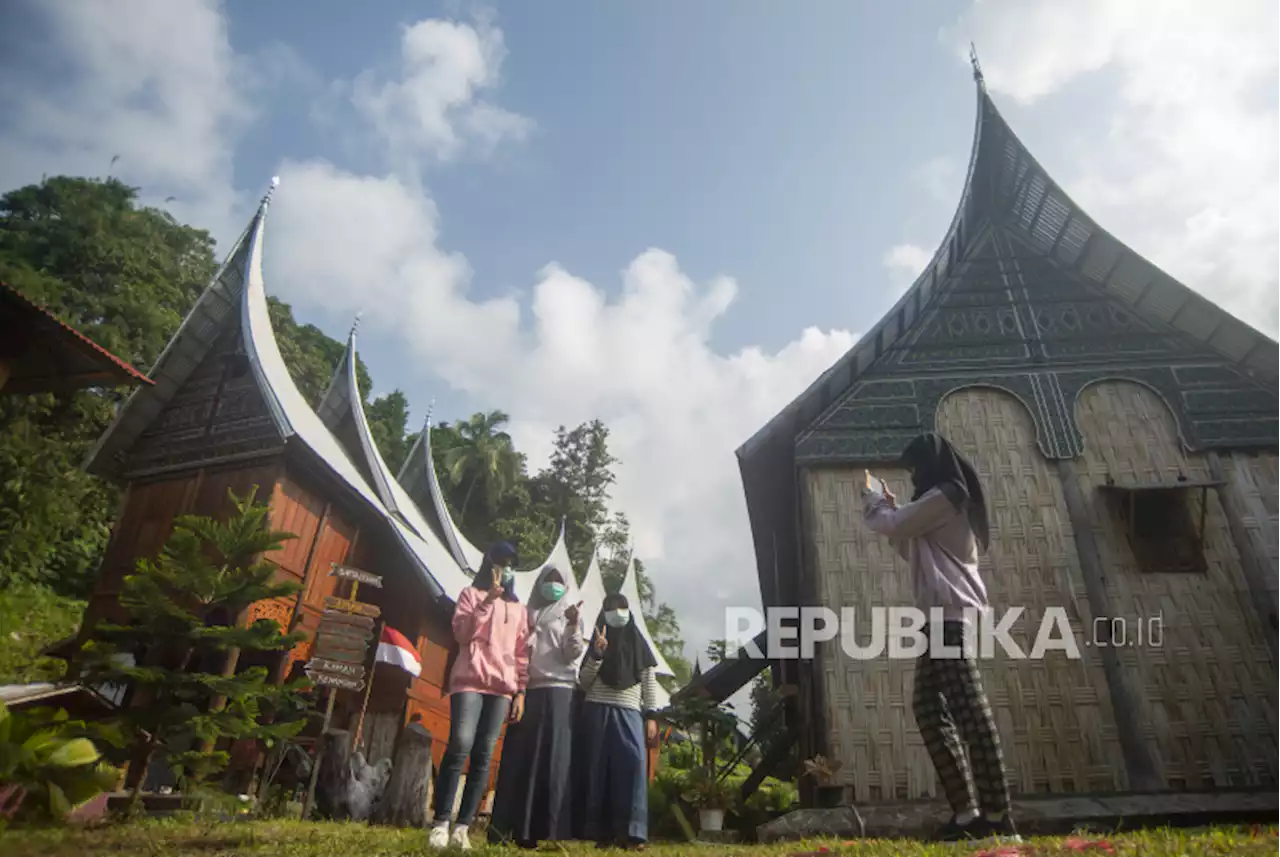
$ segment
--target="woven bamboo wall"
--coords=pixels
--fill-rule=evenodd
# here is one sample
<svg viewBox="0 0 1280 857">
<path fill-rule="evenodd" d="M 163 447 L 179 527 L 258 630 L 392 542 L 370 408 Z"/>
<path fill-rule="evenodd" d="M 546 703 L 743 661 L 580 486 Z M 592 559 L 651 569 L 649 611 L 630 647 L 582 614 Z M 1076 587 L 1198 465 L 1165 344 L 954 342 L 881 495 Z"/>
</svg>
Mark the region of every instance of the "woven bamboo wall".
<svg viewBox="0 0 1280 857">
<path fill-rule="evenodd" d="M 1014 630 L 1014 638 L 1028 653 L 1045 606 L 1062 606 L 1082 629 L 1091 623 L 1069 522 L 1057 478 L 1036 447 L 1033 423 L 1020 402 L 999 391 L 972 388 L 949 396 L 940 407 L 936 425 L 972 459 L 986 485 L 992 528 L 992 549 L 981 565 L 995 607 L 1022 605 L 1026 612 Z M 983 674 L 1004 744 L 1011 788 L 1017 792 L 1083 792 L 1124 788 L 1125 776 L 1105 681 L 1095 652 L 1082 648 L 1079 662 L 1054 652 L 1039 662 L 1010 660 L 1001 654 L 984 665 Z M 935 773 L 921 743 L 911 710 L 912 662 L 883 659 L 854 661 L 833 644 L 826 644 L 823 661 L 830 748 L 843 763 L 841 774 L 860 802 L 936 795 Z M 861 470 L 812 471 L 806 479 L 808 546 L 822 602 L 832 606 L 911 605 L 910 573 L 884 540 L 868 532 L 861 523 L 858 484 Z M 904 472 L 878 471 L 900 497 L 910 496 Z"/>
<path fill-rule="evenodd" d="M 996 610 L 1020 606 L 1025 610 L 1013 637 L 1029 655 L 1046 608 L 1064 608 L 1078 636 L 1080 659 L 1075 661 L 1062 652 L 1049 652 L 1039 660 L 1009 658 L 997 646 L 995 659 L 983 663 L 983 676 L 1004 744 L 1011 789 L 1017 792 L 1085 792 L 1121 789 L 1127 784 L 1109 692 L 1098 651 L 1082 644 L 1093 620 L 1058 473 L 1040 452 L 1031 416 L 1017 399 L 1001 391 L 974 387 L 953 393 L 938 406 L 937 429 L 971 460 L 983 481 L 991 527 L 991 546 L 980 567 L 991 604 Z"/>
<path fill-rule="evenodd" d="M 883 657 L 869 660 L 852 660 L 835 641 L 821 645 L 829 752 L 843 764 L 838 777 L 851 788 L 856 802 L 899 800 L 939 794 L 932 765 L 920 739 L 911 709 L 912 663 Z M 872 606 L 908 606 L 913 604 L 910 572 L 885 541 L 861 525 L 860 470 L 824 469 L 809 472 L 805 478 L 806 540 L 811 572 L 815 574 L 819 602 L 835 609 L 846 606 L 858 609 L 857 620 L 867 624 L 869 615 L 862 608 Z M 877 470 L 899 497 L 910 497 L 909 480 L 905 471 Z M 859 631 L 855 636 L 865 645 L 870 632 Z"/>
<path fill-rule="evenodd" d="M 1244 523 L 1250 537 L 1260 554 L 1270 560 L 1270 570 L 1266 580 L 1273 603 L 1277 598 L 1277 569 L 1280 565 L 1280 540 L 1277 536 L 1280 529 L 1280 517 L 1277 513 L 1277 499 L 1280 488 L 1277 472 L 1278 458 L 1273 452 L 1255 454 L 1238 453 L 1222 457 L 1226 477 L 1243 500 Z"/>
<path fill-rule="evenodd" d="M 1136 690 L 1145 735 L 1167 787 L 1191 789 L 1276 783 L 1277 675 L 1262 635 L 1261 623 L 1251 605 L 1241 563 L 1215 490 L 1209 491 L 1205 538 L 1206 574 L 1142 573 L 1136 565 L 1123 527 L 1097 488 L 1109 475 L 1119 484 L 1172 482 L 1181 474 L 1192 480 L 1209 479 L 1206 456 L 1185 453 L 1179 441 L 1174 418 L 1161 399 L 1150 390 L 1134 383 L 1105 381 L 1085 389 L 1076 404 L 1077 420 L 1087 444 L 1078 469 L 1107 574 L 1107 586 L 1115 616 L 1134 619 L 1161 615 L 1165 634 L 1162 647 L 1132 645 L 1119 650 L 1125 672 Z M 1275 467 L 1273 459 L 1234 472 L 1263 478 L 1274 515 Z M 1199 517 L 1199 494 L 1189 498 L 1193 520 Z M 1267 524 L 1274 539 L 1274 516 Z"/>
</svg>

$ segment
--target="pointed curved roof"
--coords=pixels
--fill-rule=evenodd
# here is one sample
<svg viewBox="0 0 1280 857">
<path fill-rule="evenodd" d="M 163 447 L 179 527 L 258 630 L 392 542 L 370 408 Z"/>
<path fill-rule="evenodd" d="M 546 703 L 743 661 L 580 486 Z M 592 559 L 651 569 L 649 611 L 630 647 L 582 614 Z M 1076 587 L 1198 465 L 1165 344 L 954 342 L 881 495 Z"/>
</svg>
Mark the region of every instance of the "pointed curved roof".
<svg viewBox="0 0 1280 857">
<path fill-rule="evenodd" d="M 1096 223 L 1053 180 L 1013 132 L 996 107 L 975 68 L 977 112 L 965 183 L 951 224 L 927 266 L 886 315 L 841 358 L 737 450 L 752 529 L 761 588 L 766 604 L 794 601 L 792 566 L 798 550 L 795 520 L 797 441 L 814 422 L 830 414 L 866 372 L 911 346 L 909 338 L 956 278 L 964 275 L 966 263 L 996 239 L 1014 249 L 1059 281 L 1075 283 L 1123 306 L 1156 335 L 1182 339 L 1236 373 L 1244 383 L 1276 389 L 1280 345 L 1154 266 Z M 806 460 L 817 460 L 823 453 L 819 437 L 806 448 Z"/>
<path fill-rule="evenodd" d="M 211 349 L 216 339 L 228 325 L 238 324 L 245 354 L 281 444 L 294 443 L 311 454 L 347 489 L 377 515 L 389 523 L 430 592 L 454 598 L 469 580 L 444 549 L 432 546 L 392 514 L 374 486 L 370 485 L 333 433 L 298 390 L 282 358 L 272 329 L 262 272 L 263 236 L 270 196 L 269 192 L 208 287 L 204 291 L 150 372 L 155 385 L 133 392 L 90 454 L 86 468 L 103 476 L 118 471 L 122 455 L 133 445 L 174 396 Z M 363 417 L 361 408 L 352 412 Z"/>
<path fill-rule="evenodd" d="M 392 517 L 396 532 L 404 546 L 419 563 L 432 570 L 447 595 L 453 599 L 469 581 L 469 576 L 464 573 L 430 527 L 420 510 L 393 476 L 373 437 L 358 385 L 356 331 L 354 327 L 349 334 L 345 351 L 328 389 L 317 410 L 317 416 L 333 436 L 337 436 L 337 428 L 347 418 L 351 419 L 358 448 L 347 452 L 364 460 L 380 500 Z"/>
<path fill-rule="evenodd" d="M 593 551 L 588 567 L 581 584 L 579 597 L 583 602 L 582 615 L 588 624 L 593 625 L 597 621 L 607 594 L 598 560 L 597 553 Z"/>
<path fill-rule="evenodd" d="M 431 421 L 428 417 L 421 432 L 411 448 L 397 479 L 397 487 L 408 500 L 412 491 L 434 517 L 434 531 L 438 533 L 457 563 L 473 575 L 483 560 L 484 552 L 472 544 L 455 524 L 440 486 L 432 455 L 430 441 Z M 515 590 L 522 603 L 527 603 L 541 570 L 550 564 L 556 567 L 574 582 L 569 584 L 571 591 L 577 591 L 577 583 L 565 537 L 565 522 L 561 519 L 557 540 L 547 558 L 533 567 L 516 571 Z"/>
<path fill-rule="evenodd" d="M 428 416 L 421 432 L 409 452 L 397 480 L 408 490 L 416 490 L 423 503 L 435 516 L 437 529 L 457 563 L 474 574 L 483 560 L 483 552 L 468 541 L 454 523 L 438 481 L 430 444 L 431 420 Z"/>
<path fill-rule="evenodd" d="M 648 644 L 657 661 L 656 671 L 658 675 L 667 676 L 674 676 L 674 672 L 668 664 L 656 645 L 643 616 L 642 601 L 639 592 L 635 561 L 633 557 L 630 561 L 619 591 L 626 598 L 631 607 L 631 612 L 642 635 Z"/>
</svg>

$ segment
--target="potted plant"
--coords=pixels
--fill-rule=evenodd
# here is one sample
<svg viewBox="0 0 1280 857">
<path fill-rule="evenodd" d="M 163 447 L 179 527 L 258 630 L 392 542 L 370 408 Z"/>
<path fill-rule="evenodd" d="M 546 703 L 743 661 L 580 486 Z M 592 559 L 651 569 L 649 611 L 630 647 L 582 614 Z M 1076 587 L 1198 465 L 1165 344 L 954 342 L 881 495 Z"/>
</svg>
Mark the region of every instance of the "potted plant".
<svg viewBox="0 0 1280 857">
<path fill-rule="evenodd" d="M 723 830 L 724 814 L 732 801 L 733 793 L 728 784 L 720 780 L 711 772 L 701 768 L 690 772 L 686 781 L 682 797 L 698 809 L 699 815 L 699 830 L 709 832 L 718 832 Z"/>
<path fill-rule="evenodd" d="M 842 766 L 842 762 L 819 755 L 804 761 L 804 775 L 813 778 L 817 787 L 817 804 L 819 808 L 834 808 L 842 805 L 844 797 L 844 787 L 835 783 L 835 777 Z"/>
</svg>

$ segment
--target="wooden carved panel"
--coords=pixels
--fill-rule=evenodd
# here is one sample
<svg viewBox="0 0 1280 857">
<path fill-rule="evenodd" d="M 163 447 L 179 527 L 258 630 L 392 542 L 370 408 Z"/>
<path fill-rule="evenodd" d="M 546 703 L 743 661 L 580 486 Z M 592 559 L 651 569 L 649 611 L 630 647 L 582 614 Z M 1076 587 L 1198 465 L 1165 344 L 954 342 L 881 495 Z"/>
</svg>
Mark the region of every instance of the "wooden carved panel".
<svg viewBox="0 0 1280 857">
<path fill-rule="evenodd" d="M 238 325 L 223 332 L 197 367 L 130 449 L 126 450 L 125 473 L 135 473 L 205 463 L 236 456 L 279 449 L 283 442 L 263 398 L 242 347 Z"/>
</svg>

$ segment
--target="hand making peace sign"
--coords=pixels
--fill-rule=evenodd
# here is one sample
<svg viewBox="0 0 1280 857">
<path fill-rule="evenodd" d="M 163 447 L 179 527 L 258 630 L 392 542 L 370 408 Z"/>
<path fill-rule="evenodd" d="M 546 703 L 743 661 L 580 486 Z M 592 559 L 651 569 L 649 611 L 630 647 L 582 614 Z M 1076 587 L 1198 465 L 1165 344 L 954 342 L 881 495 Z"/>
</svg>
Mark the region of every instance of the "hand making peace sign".
<svg viewBox="0 0 1280 857">
<path fill-rule="evenodd" d="M 595 652 L 598 657 L 603 657 L 608 646 L 608 642 L 605 629 L 602 627 L 598 629 L 593 642 L 593 647 Z"/>
</svg>

